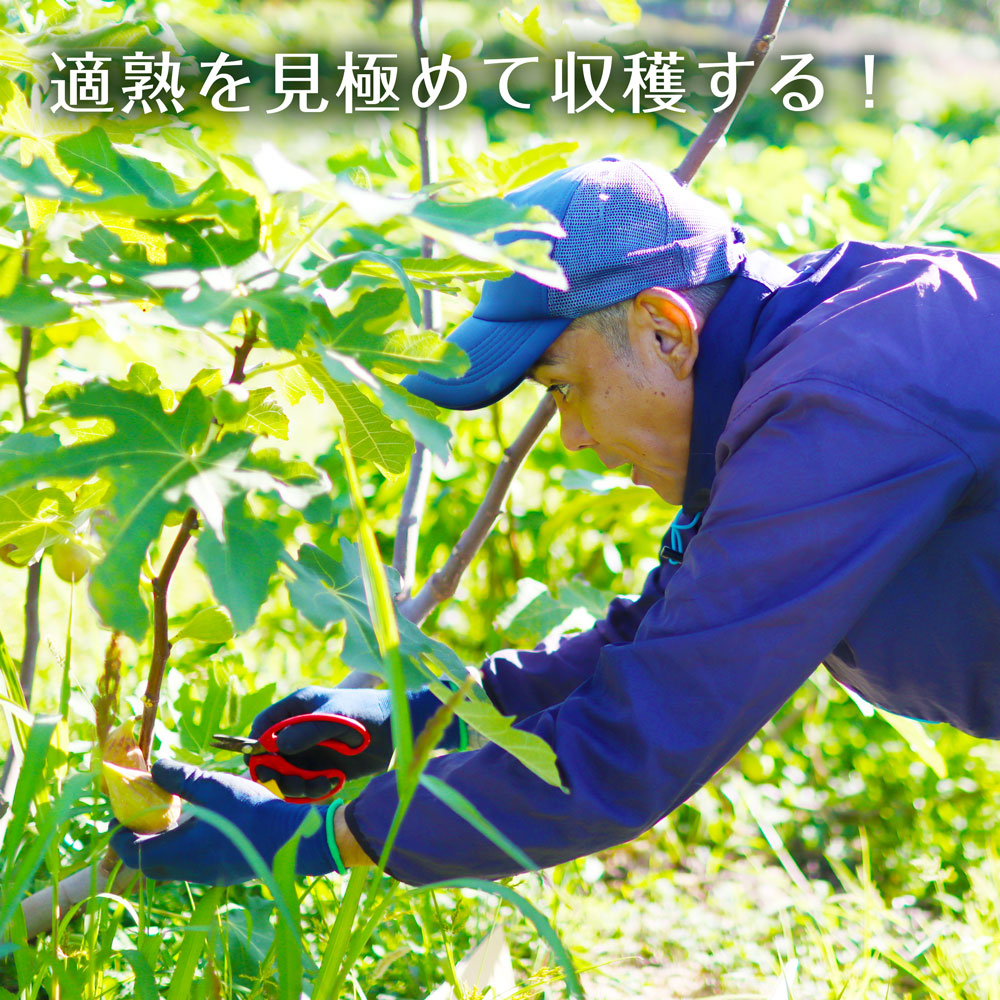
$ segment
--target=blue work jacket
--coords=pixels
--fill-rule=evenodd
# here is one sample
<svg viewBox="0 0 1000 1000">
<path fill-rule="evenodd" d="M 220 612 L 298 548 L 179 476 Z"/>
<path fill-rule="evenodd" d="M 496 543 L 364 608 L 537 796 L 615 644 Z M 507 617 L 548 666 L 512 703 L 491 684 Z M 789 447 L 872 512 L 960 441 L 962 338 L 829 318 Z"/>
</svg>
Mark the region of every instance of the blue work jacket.
<svg viewBox="0 0 1000 1000">
<path fill-rule="evenodd" d="M 553 746 L 569 793 L 548 786 L 497 746 L 439 757 L 427 770 L 457 790 L 542 868 L 626 841 L 653 825 L 696 791 L 751 738 L 823 661 L 839 682 L 894 713 L 952 725 L 980 737 L 1000 738 L 1000 266 L 951 249 L 900 247 L 851 242 L 788 267 L 760 254 L 752 254 L 704 325 L 694 377 L 693 427 L 683 509 L 638 600 L 617 599 L 597 626 L 546 649 L 498 653 L 483 665 L 483 686 L 494 704 Z M 520 870 L 515 862 L 435 797 L 420 789 L 408 811 L 387 867 L 397 879 L 418 884 L 461 875 L 495 878 Z M 378 858 L 397 804 L 395 775 L 378 777 L 347 809 L 347 821 L 366 852 Z"/>
</svg>

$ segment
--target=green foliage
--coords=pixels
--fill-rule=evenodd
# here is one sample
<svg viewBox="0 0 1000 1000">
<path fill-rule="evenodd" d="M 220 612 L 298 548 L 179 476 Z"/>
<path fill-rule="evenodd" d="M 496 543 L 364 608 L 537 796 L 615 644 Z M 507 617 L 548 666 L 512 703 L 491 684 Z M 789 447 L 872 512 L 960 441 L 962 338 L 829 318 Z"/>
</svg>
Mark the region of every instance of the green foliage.
<svg viewBox="0 0 1000 1000">
<path fill-rule="evenodd" d="M 62 539 L 81 535 L 98 559 L 69 616 L 70 587 L 43 575 L 41 648 L 32 717 L 21 702 L 16 666 L 0 642 L 5 733 L 26 752 L 5 828 L 0 987 L 12 994 L 285 997 L 329 985 L 366 995 L 415 996 L 443 978 L 442 936 L 459 955 L 498 918 L 484 891 L 523 917 L 510 931 L 520 972 L 572 978 L 602 947 L 573 922 L 580 900 L 669 906 L 662 869 L 706 863 L 707 878 L 773 857 L 839 897 L 786 904 L 793 926 L 783 940 L 767 906 L 746 906 L 762 923 L 759 949 L 811 948 L 827 962 L 813 980 L 864 991 L 878 979 L 850 930 L 873 913 L 880 958 L 910 972 L 898 995 L 971 995 L 941 986 L 990 976 L 956 926 L 964 902 L 981 939 L 998 941 L 989 878 L 1000 794 L 996 751 L 980 741 L 865 712 L 822 675 L 796 695 L 729 768 L 645 839 L 595 865 L 562 867 L 543 889 L 529 882 L 412 894 L 373 874 L 294 887 L 288 853 L 258 886 L 191 894 L 181 886 L 148 886 L 135 901 L 93 895 L 47 940 L 29 946 L 16 928 L 20 899 L 101 856 L 110 814 L 92 785 L 93 696 L 109 628 L 126 633 L 122 715 L 137 714 L 150 661 L 153 586 L 188 509 L 200 519 L 168 592 L 170 654 L 153 752 L 232 771 L 243 762 L 209 748 L 214 732 L 246 733 L 255 714 L 300 682 L 335 683 L 351 668 L 395 678 L 396 693 L 446 674 L 459 683 L 485 653 L 589 626 L 611 595 L 639 591 L 672 511 L 589 456 L 568 456 L 550 432 L 529 458 L 497 527 L 451 602 L 421 630 L 396 616 L 387 594 L 399 584 L 388 563 L 415 439 L 434 452 L 436 475 L 418 549 L 418 585 L 445 559 L 479 503 L 493 469 L 538 397 L 525 386 L 482 417 L 450 418 L 404 392 L 399 380 L 416 369 L 458 373 L 467 359 L 425 328 L 420 293 L 438 290 L 448 328 L 468 313 L 479 283 L 518 270 L 556 288 L 564 279 L 540 240 L 497 241 L 509 228 L 551 233 L 553 220 L 508 206 L 499 196 L 556 168 L 610 151 L 673 163 L 687 137 L 661 122 L 558 118 L 546 98 L 521 117 L 474 92 L 471 112 L 438 123 L 442 184 L 420 190 L 418 143 L 402 121 L 303 128 L 300 118 L 265 122 L 279 165 L 256 156 L 260 123 L 194 110 L 181 117 L 58 119 L 37 106 L 46 84 L 35 54 L 70 42 L 111 51 L 211 42 L 257 55 L 372 36 L 367 6 L 253 5 L 221 10 L 199 0 L 156 12 L 149 3 L 84 5 L 18 0 L 0 27 L 0 548 L 13 565 L 0 567 L 7 638 L 20 645 L 24 569 Z M 789 259 L 854 237 L 1000 250 L 1000 147 L 989 107 L 959 108 L 971 141 L 955 141 L 945 107 L 936 132 L 881 108 L 871 120 L 818 123 L 775 113 L 770 96 L 752 96 L 729 140 L 700 172 L 696 189 L 728 206 L 753 243 Z M 556 758 L 474 693 L 453 707 L 461 719 L 557 785 Z M 551 5 L 503 13 L 501 24 L 536 50 L 594 35 Z M 430 14 L 432 29 L 467 19 L 488 54 L 511 54 L 510 37 L 471 6 Z M 884 941 L 901 909 L 914 936 L 933 919 L 956 921 L 921 952 Z M 717 953 L 675 898 L 669 947 Z M 422 781 L 489 836 L 481 816 L 421 774 L 424 746 L 401 769 L 407 789 Z M 616 46 L 628 43 L 636 4 L 608 1 Z M 238 384 L 248 389 L 246 414 L 220 409 L 219 396 Z M 840 965 L 807 936 L 806 927 L 844 948 Z M 64 671 L 70 686 L 62 722 L 38 713 L 58 705 Z M 400 37 L 402 5 L 384 12 L 385 37 Z M 24 386 L 17 382 L 23 329 L 31 339 Z M 731 927 L 741 914 L 714 912 L 708 924 Z M 441 256 L 421 257 L 422 237 L 434 237 Z M 359 476 L 351 484 L 341 448 L 346 442 Z M 69 622 L 73 662 L 59 662 Z M 643 852 L 655 852 L 654 874 L 643 871 Z"/>
</svg>

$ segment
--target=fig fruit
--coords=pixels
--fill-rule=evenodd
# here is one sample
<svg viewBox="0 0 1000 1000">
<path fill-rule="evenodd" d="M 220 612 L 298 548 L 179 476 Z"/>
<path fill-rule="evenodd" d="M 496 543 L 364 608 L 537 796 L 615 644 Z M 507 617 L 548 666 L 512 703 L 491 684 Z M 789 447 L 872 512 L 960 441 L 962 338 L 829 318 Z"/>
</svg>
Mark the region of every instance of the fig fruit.
<svg viewBox="0 0 1000 1000">
<path fill-rule="evenodd" d="M 135 724 L 138 720 L 134 718 L 128 720 L 109 732 L 104 741 L 101 752 L 102 761 L 118 766 L 143 771 L 148 771 L 144 756 L 133 735 Z"/>
<path fill-rule="evenodd" d="M 228 384 L 219 389 L 213 400 L 213 415 L 220 424 L 235 424 L 242 420 L 248 414 L 250 397 L 248 389 L 243 384 Z"/>
<path fill-rule="evenodd" d="M 50 560 L 54 571 L 59 578 L 66 582 L 75 583 L 82 579 L 89 571 L 93 561 L 93 557 L 87 548 L 73 539 L 66 539 L 54 544 L 50 551 Z"/>
<path fill-rule="evenodd" d="M 182 800 L 160 788 L 147 771 L 115 765 L 105 760 L 102 764 L 102 775 L 107 787 L 113 813 L 121 824 L 136 832 L 143 833 L 153 833 L 163 831 L 176 824 L 180 817 Z"/>
</svg>

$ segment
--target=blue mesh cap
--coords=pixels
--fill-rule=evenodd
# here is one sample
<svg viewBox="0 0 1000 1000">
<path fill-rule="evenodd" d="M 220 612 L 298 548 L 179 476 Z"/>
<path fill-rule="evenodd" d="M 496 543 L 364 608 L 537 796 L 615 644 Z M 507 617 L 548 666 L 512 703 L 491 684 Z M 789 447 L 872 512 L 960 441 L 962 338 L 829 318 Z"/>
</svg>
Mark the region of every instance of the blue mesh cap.
<svg viewBox="0 0 1000 1000">
<path fill-rule="evenodd" d="M 447 340 L 466 350 L 471 362 L 463 376 L 447 379 L 420 372 L 405 378 L 403 384 L 410 392 L 451 409 L 471 409 L 489 405 L 509 393 L 574 318 L 633 297 L 646 288 L 658 286 L 680 289 L 712 282 L 731 275 L 745 256 L 744 235 L 719 208 L 680 185 L 667 170 L 653 165 L 612 156 L 555 172 L 506 196 L 511 203 L 542 205 L 561 223 L 566 235 L 552 239 L 551 257 L 564 268 L 567 290 L 552 289 L 519 274 L 486 285 L 472 315 L 456 327 Z M 504 240 L 538 236 L 527 232 L 503 233 Z"/>
</svg>

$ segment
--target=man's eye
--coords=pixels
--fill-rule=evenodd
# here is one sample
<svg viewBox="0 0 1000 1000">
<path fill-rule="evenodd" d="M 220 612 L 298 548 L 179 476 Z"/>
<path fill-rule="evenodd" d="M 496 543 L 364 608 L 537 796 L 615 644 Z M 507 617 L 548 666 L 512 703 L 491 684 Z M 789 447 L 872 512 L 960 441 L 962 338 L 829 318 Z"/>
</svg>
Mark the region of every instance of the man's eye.
<svg viewBox="0 0 1000 1000">
<path fill-rule="evenodd" d="M 550 393 L 557 393 L 561 398 L 565 399 L 569 388 L 567 384 L 563 383 L 553 383 L 547 387 L 546 391 Z"/>
</svg>

